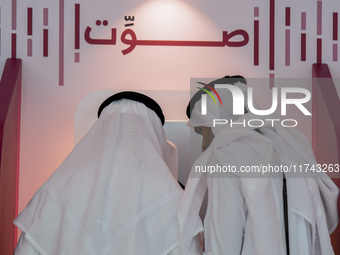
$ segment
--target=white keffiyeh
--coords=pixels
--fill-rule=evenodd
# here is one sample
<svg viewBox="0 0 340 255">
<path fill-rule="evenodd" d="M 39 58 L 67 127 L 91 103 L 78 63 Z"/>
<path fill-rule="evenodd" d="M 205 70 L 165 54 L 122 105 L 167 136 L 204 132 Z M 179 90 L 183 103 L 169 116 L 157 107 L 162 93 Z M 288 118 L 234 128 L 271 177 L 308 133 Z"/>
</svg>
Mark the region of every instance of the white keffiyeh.
<svg viewBox="0 0 340 255">
<path fill-rule="evenodd" d="M 228 89 L 216 89 L 222 100 L 223 106 L 216 106 L 211 98 L 207 96 L 207 115 L 202 115 L 200 100 L 195 104 L 188 125 L 195 127 L 202 126 L 211 127 L 215 136 L 210 145 L 194 164 L 194 166 L 221 165 L 235 165 L 238 170 L 241 165 L 282 165 L 293 164 L 300 165 L 306 163 L 311 164 L 317 164 L 308 140 L 304 135 L 293 129 L 284 128 L 276 124 L 272 128 L 270 122 L 261 128 L 262 135 L 248 127 L 230 127 L 230 125 L 219 125 L 213 128 L 213 119 L 231 119 L 240 123 L 252 119 L 261 119 L 261 117 L 248 113 L 240 117 L 232 114 L 232 95 Z M 252 250 L 248 252 L 244 250 L 242 254 L 271 255 L 273 254 L 282 255 L 286 254 L 282 206 L 282 173 L 270 176 L 278 178 L 251 177 L 235 173 L 236 178 L 240 179 L 240 190 L 247 208 L 247 215 L 252 233 L 251 235 Z M 287 180 L 288 206 L 289 210 L 310 223 L 312 231 L 312 243 L 310 249 L 313 254 L 334 254 L 330 241 L 329 235 L 336 227 L 338 222 L 337 201 L 339 189 L 325 173 L 305 173 L 305 178 L 296 178 L 293 174 L 286 173 Z M 205 173 L 196 174 L 189 179 L 180 206 L 178 214 L 183 236 L 187 236 L 195 231 L 195 225 L 200 221 L 198 213 L 209 182 L 212 188 L 214 184 L 219 185 L 220 178 L 207 178 Z M 185 255 L 188 247 L 188 240 L 182 237 L 180 247 L 180 254 Z M 241 89 L 246 97 L 246 85 L 239 83 L 233 84 Z M 223 207 L 223 200 L 219 200 L 215 208 Z M 239 242 L 244 245 L 249 239 Z M 209 198 L 215 196 L 209 192 Z M 241 254 L 242 249 L 234 254 Z M 222 253 L 212 255 L 230 254 L 231 253 Z M 231 194 L 224 194 L 225 198 Z M 219 222 L 212 222 L 212 224 L 219 224 Z M 220 236 L 222 243 L 224 237 Z M 192 172 L 196 171 L 193 167 Z"/>
<path fill-rule="evenodd" d="M 167 141 L 161 122 L 157 115 L 143 104 L 135 101 L 124 99 L 112 103 L 104 109 L 98 120 L 55 172 L 39 189 L 23 211 L 13 222 L 24 232 L 24 237 L 39 254 L 57 255 L 64 254 L 77 254 L 106 255 L 110 254 L 127 255 L 165 255 L 171 253 L 178 245 L 179 239 L 179 226 L 176 214 L 183 191 L 169 170 L 168 164 L 176 168 L 177 154 Z"/>
</svg>

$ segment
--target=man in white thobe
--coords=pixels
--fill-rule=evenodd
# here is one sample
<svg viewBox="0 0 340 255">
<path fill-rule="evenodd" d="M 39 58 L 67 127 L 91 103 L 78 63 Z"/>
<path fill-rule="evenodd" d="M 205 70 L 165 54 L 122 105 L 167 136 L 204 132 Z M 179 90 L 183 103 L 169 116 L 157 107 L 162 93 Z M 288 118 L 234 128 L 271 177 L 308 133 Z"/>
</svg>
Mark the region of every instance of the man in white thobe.
<svg viewBox="0 0 340 255">
<path fill-rule="evenodd" d="M 164 117 L 158 104 L 147 96 L 133 92 L 121 92 L 107 99 L 99 109 L 99 119 L 49 179 L 40 187 L 26 207 L 13 222 L 23 231 L 14 255 L 67 255 L 83 255 L 87 254 L 98 255 L 114 254 L 119 255 L 175 255 L 179 242 L 179 226 L 177 218 L 177 210 L 183 191 L 171 173 L 171 166 L 176 168 L 177 154 L 168 142 L 163 127 Z M 192 240 L 189 254 L 199 254 L 200 246 L 196 238 Z"/>
<path fill-rule="evenodd" d="M 251 119 L 261 119 L 261 116 L 256 116 L 248 112 L 241 116 L 233 115 L 233 99 L 229 89 L 216 89 L 216 93 L 220 96 L 222 103 L 216 105 L 211 97 L 207 96 L 207 109 L 206 114 L 202 114 L 201 98 L 201 91 L 193 97 L 187 110 L 187 114 L 190 119 L 188 125 L 194 128 L 196 132 L 203 136 L 202 148 L 204 152 L 195 162 L 182 199 L 179 210 L 179 218 L 183 237 L 195 231 L 194 226 L 200 220 L 198 214 L 206 189 L 208 190 L 208 205 L 204 223 L 205 254 L 214 255 L 279 255 L 292 254 L 307 255 L 334 254 L 331 244 L 329 235 L 338 225 L 337 200 L 339 191 L 337 187 L 326 174 L 309 172 L 299 178 L 290 173 L 256 174 L 243 173 L 239 171 L 245 166 L 268 166 L 316 164 L 314 156 L 308 140 L 304 135 L 294 129 L 286 129 L 276 124 L 272 127 L 267 125 L 257 129 L 240 125 L 232 127 L 230 124 L 231 120 L 238 123 L 246 122 Z M 211 88 L 216 84 L 230 84 L 240 89 L 247 99 L 247 88 L 243 77 L 236 76 L 223 78 L 212 82 L 203 88 L 214 94 Z M 213 174 L 200 172 L 195 174 L 196 166 L 218 166 L 235 166 L 236 172 L 227 171 Z M 189 243 L 182 237 L 180 247 L 180 255 L 185 255 L 189 247 Z M 214 126 L 214 119 L 228 120 L 229 124 Z M 247 111 L 249 106 L 245 105 Z"/>
</svg>

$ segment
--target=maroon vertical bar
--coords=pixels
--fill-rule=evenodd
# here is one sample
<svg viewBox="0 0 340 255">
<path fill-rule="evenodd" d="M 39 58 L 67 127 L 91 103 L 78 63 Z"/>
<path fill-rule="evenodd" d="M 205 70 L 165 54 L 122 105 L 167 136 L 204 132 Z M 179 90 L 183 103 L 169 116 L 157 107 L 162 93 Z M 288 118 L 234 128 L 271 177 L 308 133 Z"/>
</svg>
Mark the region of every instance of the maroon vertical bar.
<svg viewBox="0 0 340 255">
<path fill-rule="evenodd" d="M 322 1 L 317 1 L 317 35 L 322 35 Z"/>
<path fill-rule="evenodd" d="M 12 33 L 11 38 L 11 58 L 16 58 L 16 34 L 14 33 Z"/>
<path fill-rule="evenodd" d="M 32 35 L 33 33 L 33 25 L 32 27 L 33 19 L 33 9 L 31 8 L 27 8 L 27 35 Z"/>
<path fill-rule="evenodd" d="M 17 0 L 12 0 L 12 22 L 11 26 L 12 30 L 16 30 L 17 24 Z"/>
<path fill-rule="evenodd" d="M 290 26 L 290 21 L 291 11 L 290 7 L 286 7 L 285 18 L 285 24 L 286 26 Z"/>
<path fill-rule="evenodd" d="M 336 62 L 338 61 L 338 45 L 337 44 L 333 44 L 333 61 Z"/>
<path fill-rule="evenodd" d="M 77 63 L 81 62 L 80 61 L 80 54 L 81 53 L 77 52 L 75 54 L 75 60 L 73 60 Z"/>
<path fill-rule="evenodd" d="M 44 57 L 48 57 L 48 29 L 43 29 L 43 55 Z"/>
<path fill-rule="evenodd" d="M 320 64 L 322 63 L 322 40 L 323 39 L 319 38 L 317 40 L 317 63 Z"/>
<path fill-rule="evenodd" d="M 64 85 L 64 0 L 59 0 L 59 85 L 62 86 Z"/>
<path fill-rule="evenodd" d="M 259 7 L 254 7 L 254 17 L 259 17 Z"/>
<path fill-rule="evenodd" d="M 48 26 L 48 8 L 44 8 L 43 11 L 43 24 L 44 26 Z"/>
<path fill-rule="evenodd" d="M 336 40 L 334 41 L 338 40 L 338 13 L 333 13 L 333 40 Z"/>
<path fill-rule="evenodd" d="M 303 33 L 301 35 L 301 61 L 306 61 L 306 35 L 307 34 Z"/>
<path fill-rule="evenodd" d="M 302 12 L 301 15 L 301 30 L 306 30 L 306 12 Z"/>
<path fill-rule="evenodd" d="M 32 48 L 33 48 L 32 45 L 32 40 L 30 37 L 27 41 L 27 56 L 29 56 L 29 57 L 33 55 L 32 52 L 33 51 Z"/>
<path fill-rule="evenodd" d="M 275 86 L 274 79 L 275 75 L 274 77 L 274 73 L 270 73 L 269 76 L 269 88 L 271 89 Z"/>
<path fill-rule="evenodd" d="M 257 66 L 259 65 L 259 22 L 258 20 L 254 20 L 254 65 Z"/>
<path fill-rule="evenodd" d="M 290 66 L 290 31 L 288 28 L 285 32 L 285 64 L 286 66 Z"/>
<path fill-rule="evenodd" d="M 269 37 L 270 37 L 269 48 L 269 68 L 270 70 L 274 70 L 274 66 L 275 48 L 275 8 L 275 0 L 270 0 L 270 25 L 269 23 L 270 28 Z"/>
<path fill-rule="evenodd" d="M 75 4 L 75 49 L 80 49 L 80 4 Z"/>
</svg>

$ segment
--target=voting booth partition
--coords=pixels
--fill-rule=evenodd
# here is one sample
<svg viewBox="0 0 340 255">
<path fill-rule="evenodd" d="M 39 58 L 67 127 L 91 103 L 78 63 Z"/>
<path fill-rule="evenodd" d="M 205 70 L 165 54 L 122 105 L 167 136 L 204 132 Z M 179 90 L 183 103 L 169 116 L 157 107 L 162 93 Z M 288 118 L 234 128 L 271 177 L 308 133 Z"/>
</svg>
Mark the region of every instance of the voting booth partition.
<svg viewBox="0 0 340 255">
<path fill-rule="evenodd" d="M 13 254 L 17 239 L 17 229 L 12 223 L 18 213 L 18 195 L 19 161 L 20 135 L 21 89 L 21 59 L 7 59 L 0 83 L 0 254 Z"/>
<path fill-rule="evenodd" d="M 340 102 L 334 81 L 333 80 L 327 64 L 314 64 L 312 68 L 313 70 L 313 107 L 312 130 L 313 149 L 318 163 L 327 167 L 338 164 L 340 159 L 340 120 L 339 116 Z M 339 225 L 332 234 L 331 237 L 332 244 L 335 254 L 340 254 L 340 230 Z M 339 172 L 328 173 L 332 179 L 339 188 Z M 338 214 L 340 208 L 338 199 Z"/>
</svg>

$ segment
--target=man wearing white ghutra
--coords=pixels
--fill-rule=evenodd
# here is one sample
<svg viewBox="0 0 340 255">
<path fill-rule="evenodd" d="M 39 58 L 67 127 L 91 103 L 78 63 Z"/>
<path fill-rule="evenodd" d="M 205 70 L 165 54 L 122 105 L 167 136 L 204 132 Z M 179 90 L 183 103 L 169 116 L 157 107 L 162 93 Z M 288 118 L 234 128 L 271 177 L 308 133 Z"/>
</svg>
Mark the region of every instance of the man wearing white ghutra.
<svg viewBox="0 0 340 255">
<path fill-rule="evenodd" d="M 222 104 L 215 105 L 212 98 L 207 96 L 207 107 L 206 114 L 201 113 L 201 90 L 194 95 L 190 101 L 187 111 L 189 120 L 188 125 L 203 136 L 202 148 L 203 152 L 194 164 L 179 209 L 179 216 L 182 233 L 179 255 L 185 255 L 190 245 L 190 239 L 184 239 L 191 233 L 195 233 L 195 226 L 200 220 L 198 213 L 206 190 L 208 190 L 208 205 L 206 215 L 204 219 L 204 234 L 205 254 L 220 255 L 284 255 L 288 254 L 297 255 L 323 255 L 334 254 L 329 235 L 333 232 L 338 223 L 337 202 L 339 190 L 326 173 L 315 173 L 309 172 L 299 178 L 290 173 L 276 173 L 265 175 L 257 174 L 251 175 L 238 172 L 223 172 L 214 176 L 205 172 L 195 173 L 195 166 L 235 166 L 237 170 L 242 166 L 251 166 L 270 165 L 274 166 L 291 164 L 300 165 L 307 163 L 311 165 L 317 164 L 308 139 L 301 133 L 292 128 L 285 128 L 275 123 L 273 127 L 267 124 L 257 129 L 240 125 L 230 126 L 231 120 L 238 123 L 246 122 L 251 119 L 260 119 L 264 117 L 250 113 L 247 105 L 244 106 L 246 110 L 244 115 L 233 115 L 232 95 L 229 89 L 215 89 L 221 99 Z M 242 91 L 247 99 L 247 91 L 246 80 L 240 76 L 227 76 L 207 84 L 204 89 L 212 92 L 216 84 L 227 84 L 235 86 Z M 227 124 L 214 126 L 214 119 L 225 119 L 229 120 Z"/>
<path fill-rule="evenodd" d="M 121 255 L 172 255 L 177 253 L 180 232 L 177 217 L 177 210 L 183 191 L 171 172 L 177 168 L 178 157 L 176 148 L 168 142 L 163 128 L 164 118 L 161 108 L 154 100 L 142 94 L 134 92 L 122 92 L 112 96 L 103 102 L 98 111 L 98 120 L 48 180 L 40 187 L 26 207 L 13 222 L 23 231 L 14 255 L 31 255 L 46 254 L 50 255 L 73 254 L 83 255 L 87 254 L 100 255 L 112 254 Z M 199 254 L 200 246 L 197 239 L 193 239 L 189 254 Z"/>
</svg>

